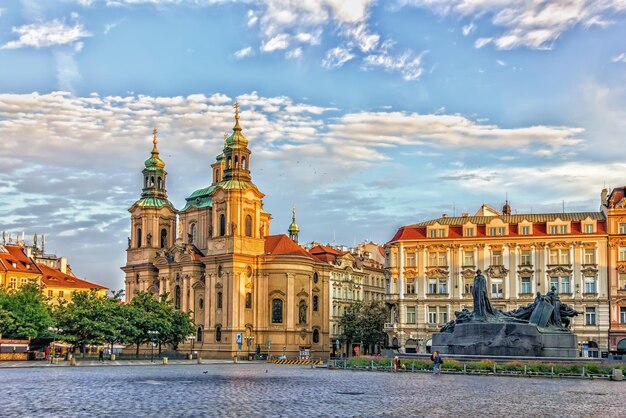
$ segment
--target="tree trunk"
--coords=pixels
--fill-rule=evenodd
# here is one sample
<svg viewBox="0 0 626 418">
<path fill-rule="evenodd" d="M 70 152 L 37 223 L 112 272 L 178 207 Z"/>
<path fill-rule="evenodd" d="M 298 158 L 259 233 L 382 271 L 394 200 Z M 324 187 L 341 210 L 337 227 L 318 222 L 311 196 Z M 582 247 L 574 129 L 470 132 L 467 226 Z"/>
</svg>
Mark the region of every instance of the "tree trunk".
<svg viewBox="0 0 626 418">
<path fill-rule="evenodd" d="M 136 358 L 140 357 L 139 356 L 139 348 L 140 344 L 138 340 L 136 343 Z"/>
</svg>

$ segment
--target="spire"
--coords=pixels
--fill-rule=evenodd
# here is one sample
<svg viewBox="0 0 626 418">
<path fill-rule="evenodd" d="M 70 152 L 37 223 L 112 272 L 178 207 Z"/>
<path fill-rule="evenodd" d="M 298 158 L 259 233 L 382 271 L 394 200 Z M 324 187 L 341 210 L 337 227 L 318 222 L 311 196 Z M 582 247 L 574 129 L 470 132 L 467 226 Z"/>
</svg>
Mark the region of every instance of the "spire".
<svg viewBox="0 0 626 418">
<path fill-rule="evenodd" d="M 235 108 L 235 118 L 236 122 L 234 127 L 233 129 L 234 131 L 238 131 L 240 132 L 242 130 L 240 125 L 239 124 L 239 105 L 238 101 L 236 101 L 233 107 Z"/>
<path fill-rule="evenodd" d="M 145 167 L 143 171 L 142 170 L 144 180 L 143 183 L 142 198 L 154 198 L 167 199 L 167 195 L 165 187 L 166 174 L 164 161 L 160 159 L 157 145 L 158 141 L 157 135 L 158 131 L 155 127 L 152 132 L 153 136 L 152 142 L 153 146 L 150 157 L 144 163 Z"/>
<path fill-rule="evenodd" d="M 299 228 L 296 222 L 296 214 L 295 203 L 292 208 L 292 222 L 288 229 L 290 240 L 291 238 L 294 242 L 298 243 L 298 240 Z"/>
<path fill-rule="evenodd" d="M 155 127 L 153 130 L 153 148 L 151 152 L 151 157 L 145 161 L 145 167 L 149 169 L 154 168 L 162 169 L 165 167 L 165 163 L 160 159 L 157 144 L 158 143 L 157 136 L 158 131 Z"/>
<path fill-rule="evenodd" d="M 510 215 L 511 213 L 511 207 L 508 200 L 508 193 L 506 193 L 506 197 L 505 204 L 503 207 L 502 211 L 504 215 Z"/>
</svg>

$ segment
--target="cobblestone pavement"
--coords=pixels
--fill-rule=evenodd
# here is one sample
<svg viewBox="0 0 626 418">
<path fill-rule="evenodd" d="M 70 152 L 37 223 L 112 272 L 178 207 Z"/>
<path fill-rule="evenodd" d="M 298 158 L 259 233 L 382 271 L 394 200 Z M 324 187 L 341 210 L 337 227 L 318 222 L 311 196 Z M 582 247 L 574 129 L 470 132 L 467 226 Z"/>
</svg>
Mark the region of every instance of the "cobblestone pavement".
<svg viewBox="0 0 626 418">
<path fill-rule="evenodd" d="M 397 373 L 339 371 L 256 363 L 252 364 L 164 365 L 139 367 L 58 367 L 0 370 L 0 417 L 44 416 L 49 417 L 123 417 L 282 416 L 286 417 L 333 416 L 397 416 L 464 417 L 485 416 L 626 417 L 626 382 L 556 379 L 521 378 Z"/>
</svg>

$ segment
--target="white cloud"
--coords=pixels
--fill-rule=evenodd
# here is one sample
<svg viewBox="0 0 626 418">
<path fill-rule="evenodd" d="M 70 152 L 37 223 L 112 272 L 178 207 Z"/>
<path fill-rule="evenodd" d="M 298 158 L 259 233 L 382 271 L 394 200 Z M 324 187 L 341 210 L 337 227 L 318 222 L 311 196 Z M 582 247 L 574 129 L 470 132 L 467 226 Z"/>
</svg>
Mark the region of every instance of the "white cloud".
<svg viewBox="0 0 626 418">
<path fill-rule="evenodd" d="M 67 26 L 64 21 L 54 19 L 48 22 L 38 23 L 34 23 L 12 28 L 12 32 L 19 35 L 19 39 L 14 41 L 10 41 L 1 47 L 3 49 L 13 49 L 25 47 L 43 48 L 64 45 L 73 44 L 83 38 L 93 36 L 89 32 L 85 30 L 82 24 L 76 22 L 74 26 Z"/>
<path fill-rule="evenodd" d="M 366 53 L 374 50 L 377 46 L 380 39 L 380 35 L 373 33 L 369 33 L 367 27 L 364 23 L 359 23 L 359 24 L 351 26 L 347 28 L 343 31 L 344 35 L 351 39 L 353 44 L 359 48 L 362 52 Z"/>
<path fill-rule="evenodd" d="M 273 37 L 266 42 L 261 45 L 260 49 L 264 52 L 272 52 L 277 50 L 281 50 L 285 49 L 289 47 L 289 34 L 282 33 Z"/>
<path fill-rule="evenodd" d="M 470 34 L 476 29 L 476 25 L 472 22 L 471 23 L 462 27 L 462 32 L 464 36 L 468 36 Z"/>
<path fill-rule="evenodd" d="M 385 52 L 366 56 L 364 60 L 364 65 L 367 67 L 380 67 L 388 71 L 401 73 L 403 78 L 408 81 L 417 80 L 423 73 L 422 58 L 422 54 L 416 56 L 413 52 L 409 51 L 397 56 L 393 56 Z"/>
<path fill-rule="evenodd" d="M 335 47 L 327 52 L 326 57 L 323 59 L 322 64 L 325 68 L 338 68 L 348 61 L 354 58 L 354 56 L 349 49 L 339 47 Z"/>
<path fill-rule="evenodd" d="M 258 18 L 253 10 L 248 10 L 247 15 L 248 20 L 247 23 L 248 26 L 251 27 L 256 25 L 258 21 Z"/>
<path fill-rule="evenodd" d="M 105 27 L 103 31 L 103 34 L 107 34 L 113 29 L 117 27 L 123 20 L 124 19 L 121 19 L 117 21 L 111 23 L 105 24 Z"/>
<path fill-rule="evenodd" d="M 253 48 L 249 46 L 235 52 L 233 55 L 234 58 L 239 60 L 250 56 L 253 56 L 254 54 Z"/>
<path fill-rule="evenodd" d="M 626 11 L 626 3 L 622 0 L 608 0 L 596 1 L 592 0 L 554 1 L 519 0 L 514 1 L 490 0 L 403 0 L 401 4 L 427 8 L 444 15 L 455 14 L 477 18 L 491 15 L 491 21 L 494 26 L 504 28 L 504 32 L 491 38 L 481 38 L 476 41 L 475 45 L 478 49 L 492 42 L 499 49 L 511 49 L 521 47 L 526 47 L 536 49 L 550 49 L 555 41 L 565 32 L 577 26 L 587 28 L 593 26 L 605 27 L 613 23 L 608 17 Z M 468 31 L 471 24 L 463 29 L 464 34 Z"/>
<path fill-rule="evenodd" d="M 496 63 L 500 66 L 505 66 L 508 64 L 504 61 L 500 60 L 496 60 Z"/>
<path fill-rule="evenodd" d="M 301 57 L 302 53 L 302 48 L 298 47 L 294 49 L 287 52 L 286 54 L 286 58 L 289 59 L 295 59 Z"/>
<path fill-rule="evenodd" d="M 622 53 L 620 54 L 615 56 L 611 58 L 611 61 L 615 63 L 619 62 L 626 63 L 626 53 Z"/>
</svg>

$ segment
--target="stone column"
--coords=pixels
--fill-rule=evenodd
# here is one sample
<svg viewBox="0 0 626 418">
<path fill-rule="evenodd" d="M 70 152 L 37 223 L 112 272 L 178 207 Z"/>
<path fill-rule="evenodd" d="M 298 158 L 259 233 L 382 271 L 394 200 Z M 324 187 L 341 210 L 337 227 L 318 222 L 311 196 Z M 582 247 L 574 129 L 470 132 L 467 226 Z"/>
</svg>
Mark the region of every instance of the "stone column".
<svg viewBox="0 0 626 418">
<path fill-rule="evenodd" d="M 503 295 L 505 299 L 509 299 L 511 293 L 511 289 L 514 285 L 511 282 L 511 276 L 515 277 L 513 273 L 516 271 L 511 268 L 510 257 L 510 248 L 508 244 L 504 244 L 503 247 L 503 263 L 504 267 L 510 271 L 503 279 Z"/>
<path fill-rule="evenodd" d="M 400 241 L 398 251 L 398 291 L 399 299 L 403 299 L 405 287 L 403 270 L 404 268 L 404 255 L 405 257 L 403 245 Z"/>
<path fill-rule="evenodd" d="M 537 290 L 537 284 L 539 279 L 538 268 L 538 264 L 535 245 L 531 245 L 531 262 L 533 267 L 534 273 L 532 277 L 531 278 L 532 282 L 531 283 L 531 287 L 533 294 L 536 294 Z"/>
</svg>

